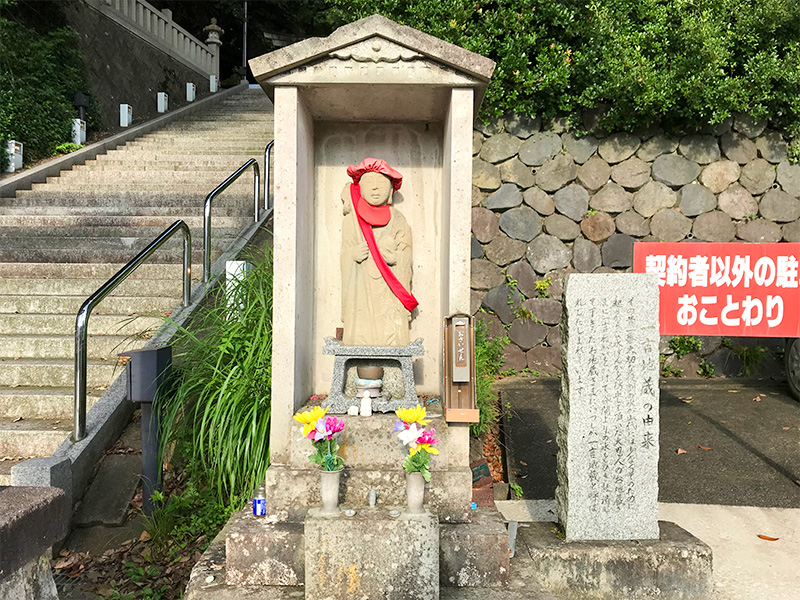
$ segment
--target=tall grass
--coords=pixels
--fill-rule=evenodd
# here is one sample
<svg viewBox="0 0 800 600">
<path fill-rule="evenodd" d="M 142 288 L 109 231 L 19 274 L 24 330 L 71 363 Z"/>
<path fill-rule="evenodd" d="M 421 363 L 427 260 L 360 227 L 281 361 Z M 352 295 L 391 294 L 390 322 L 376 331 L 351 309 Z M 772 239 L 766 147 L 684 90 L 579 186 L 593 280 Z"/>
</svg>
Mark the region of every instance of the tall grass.
<svg viewBox="0 0 800 600">
<path fill-rule="evenodd" d="M 502 352 L 508 341 L 507 337 L 499 338 L 489 338 L 487 325 L 481 320 L 476 320 L 475 327 L 476 371 L 476 403 L 479 410 L 479 422 L 470 425 L 471 434 L 476 437 L 488 432 L 499 417 L 499 412 L 496 395 L 492 391 L 492 384 L 499 374 L 502 364 Z"/>
<path fill-rule="evenodd" d="M 214 490 L 221 503 L 238 502 L 251 493 L 263 477 L 269 461 L 269 434 L 272 336 L 272 254 L 268 251 L 236 286 L 230 299 L 219 292 L 188 326 L 180 328 L 173 349 L 176 376 L 170 389 L 159 395 L 162 413 L 161 453 L 173 442 L 183 449 L 194 473 L 201 473 L 205 483 Z"/>
</svg>

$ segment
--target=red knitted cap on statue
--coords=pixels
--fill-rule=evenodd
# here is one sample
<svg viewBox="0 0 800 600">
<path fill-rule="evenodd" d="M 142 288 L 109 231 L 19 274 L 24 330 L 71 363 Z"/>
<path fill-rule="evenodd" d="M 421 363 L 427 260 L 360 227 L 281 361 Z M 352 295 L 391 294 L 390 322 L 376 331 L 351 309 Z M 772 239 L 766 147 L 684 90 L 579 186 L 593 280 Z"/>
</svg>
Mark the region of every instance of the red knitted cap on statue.
<svg viewBox="0 0 800 600">
<path fill-rule="evenodd" d="M 396 191 L 400 189 L 402 182 L 402 175 L 397 171 L 389 166 L 385 160 L 373 158 L 366 158 L 358 165 L 350 165 L 347 169 L 347 173 L 352 179 L 354 183 L 358 184 L 362 176 L 367 172 L 375 172 L 380 173 L 390 178 L 393 183 L 393 189 Z"/>
</svg>

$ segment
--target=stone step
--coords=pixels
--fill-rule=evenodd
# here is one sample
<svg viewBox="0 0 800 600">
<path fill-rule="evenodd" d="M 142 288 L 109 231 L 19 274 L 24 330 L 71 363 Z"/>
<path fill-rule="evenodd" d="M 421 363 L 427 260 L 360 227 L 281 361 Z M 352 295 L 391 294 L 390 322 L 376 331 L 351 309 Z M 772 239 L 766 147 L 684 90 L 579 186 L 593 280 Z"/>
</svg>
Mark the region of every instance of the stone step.
<svg viewBox="0 0 800 600">
<path fill-rule="evenodd" d="M 100 288 L 113 273 L 108 278 L 44 279 L 16 277 L 0 277 L 0 294 L 7 295 L 51 296 L 70 295 L 87 298 Z M 182 291 L 180 272 L 174 278 L 162 279 L 136 279 L 136 272 L 147 265 L 142 265 L 126 280 L 121 283 L 101 304 L 117 296 L 136 297 L 149 297 L 161 295 L 171 297 L 176 303 L 180 302 Z M 19 270 L 25 272 L 26 265 L 37 265 L 41 263 L 32 262 L 30 263 L 17 263 Z M 192 272 L 197 274 L 199 279 L 203 266 L 195 265 Z M 172 267 L 180 271 L 182 266 L 178 263 L 171 265 L 157 265 L 161 267 Z M 52 263 L 59 266 L 69 266 L 70 263 Z M 73 263 L 78 267 L 82 263 Z"/>
<path fill-rule="evenodd" d="M 0 359 L 0 381 L 4 387 L 10 388 L 23 387 L 58 387 L 62 388 L 74 386 L 74 359 L 31 359 L 21 358 L 17 360 Z M 123 367 L 117 366 L 117 362 L 89 360 L 87 366 L 87 386 L 91 388 L 110 385 L 119 374 L 123 372 Z"/>
<path fill-rule="evenodd" d="M 76 314 L 87 296 L 39 295 L 15 295 L 0 295 L 0 313 Z M 107 314 L 124 315 L 130 313 L 160 315 L 166 312 L 170 312 L 175 308 L 177 299 L 172 297 L 152 297 L 109 296 L 102 300 L 94 309 L 92 314 Z M 4 348 L 0 348 L 1 356 Z"/>
<path fill-rule="evenodd" d="M 36 183 L 32 185 L 30 192 L 40 193 L 45 191 L 51 194 L 100 195 L 118 196 L 122 194 L 130 198 L 147 197 L 149 192 L 168 194 L 173 193 L 179 196 L 197 195 L 204 199 L 206 195 L 215 189 L 227 177 L 199 178 L 194 180 L 158 182 L 158 178 L 136 177 L 123 181 L 112 173 L 97 173 L 90 177 L 76 177 L 68 179 L 59 179 L 52 183 Z M 224 193 L 245 197 L 248 193 L 252 198 L 253 180 L 252 176 L 243 176 L 232 183 Z"/>
<path fill-rule="evenodd" d="M 29 456 L 33 455 L 46 456 L 52 454 L 70 434 L 72 427 L 71 421 L 55 420 L 24 419 L 16 422 L 9 420 L 0 420 L 0 457 L 9 456 Z"/>
<path fill-rule="evenodd" d="M 132 207 L 128 213 L 116 214 L 111 206 L 106 212 L 95 210 L 91 206 L 59 207 L 55 206 L 49 207 L 43 206 L 37 211 L 26 211 L 22 208 L 14 208 L 0 207 L 0 228 L 11 227 L 125 227 L 139 228 L 150 227 L 165 229 L 181 218 L 191 231 L 199 231 L 203 228 L 204 218 L 200 216 L 193 217 L 181 216 L 181 207 L 152 207 L 148 206 Z M 253 222 L 252 216 L 228 216 L 242 213 L 238 207 L 219 206 L 213 205 L 211 211 L 211 224 L 212 234 L 218 230 L 238 230 L 249 225 Z M 193 245 L 202 243 L 192 238 Z M 168 208 L 173 208 L 173 214 L 169 214 Z M 177 239 L 181 239 L 181 235 L 176 233 Z"/>
<path fill-rule="evenodd" d="M 29 419 L 50 419 L 72 421 L 74 414 L 74 387 L 59 387 L 18 387 L 14 388 L 0 387 L 0 419 L 13 420 L 18 418 Z M 87 410 L 91 409 L 101 396 L 107 386 L 97 386 L 102 389 L 87 389 Z"/>
<path fill-rule="evenodd" d="M 120 260 L 131 260 L 151 242 L 152 238 L 86 237 L 44 237 L 32 235 L 28 237 L 0 238 L 0 259 L 7 261 L 17 260 L 39 262 L 47 260 L 34 258 L 36 256 L 58 258 L 59 253 L 64 255 L 61 262 L 113 262 Z M 183 247 L 181 238 L 167 239 L 154 255 L 159 262 L 181 262 L 183 258 Z M 232 240 L 233 236 L 212 236 L 212 251 L 228 246 Z M 199 262 L 203 260 L 202 242 L 198 240 L 192 247 L 191 252 L 192 262 Z"/>
<path fill-rule="evenodd" d="M 0 335 L 0 359 L 42 358 L 43 359 L 74 359 L 74 335 L 62 336 L 28 335 Z M 90 337 L 87 346 L 87 355 L 89 359 L 98 360 L 116 360 L 119 353 L 143 346 L 146 340 L 137 337 L 100 335 Z M 168 309 L 165 313 L 172 312 Z"/>
<path fill-rule="evenodd" d="M 95 238 L 99 240 L 115 238 L 125 240 L 149 241 L 155 239 L 172 221 L 167 224 L 168 219 L 164 219 L 165 223 L 149 226 L 99 226 L 95 225 L 55 226 L 46 225 L 36 226 L 29 225 L 17 227 L 7 226 L 1 229 L 0 247 L 4 246 L 4 241 L 8 240 L 12 243 L 18 242 L 24 246 L 26 240 L 39 240 L 43 238 L 50 240 L 57 238 Z M 226 228 L 222 227 L 216 227 L 212 219 L 212 237 L 230 239 L 237 235 L 241 227 Z M 203 228 L 199 226 L 190 228 L 192 240 L 202 244 Z M 181 241 L 180 235 L 177 240 Z"/>
<path fill-rule="evenodd" d="M 7 335 L 66 335 L 73 334 L 75 330 L 75 315 L 45 314 L 0 314 L 0 331 Z M 90 316 L 88 331 L 90 335 L 127 336 L 156 331 L 165 323 L 161 318 L 150 316 L 140 316 L 134 317 L 114 315 L 100 315 Z M 0 377 L 0 384 L 5 382 Z"/>
<path fill-rule="evenodd" d="M 8 263 L 0 262 L 0 282 L 9 278 L 42 279 L 50 280 L 57 279 L 95 279 L 103 281 L 111 277 L 122 268 L 125 264 L 106 264 L 90 263 L 86 264 L 66 263 L 62 264 L 46 263 Z M 180 280 L 182 267 L 177 265 L 150 263 L 144 263 L 129 276 L 127 280 L 166 280 L 170 282 Z M 118 287 L 112 295 L 121 295 Z M 193 271 L 201 266 L 193 264 Z"/>
<path fill-rule="evenodd" d="M 117 262 L 131 260 L 144 246 L 129 248 L 51 248 L 29 249 L 0 249 L 0 260 L 5 261 L 34 262 L 74 262 L 78 263 L 91 262 Z M 176 263 L 182 262 L 182 253 L 178 250 L 171 252 L 167 249 L 161 248 L 162 254 L 158 257 L 159 262 Z M 202 248 L 192 250 L 192 262 L 198 262 L 202 260 Z M 216 247 L 212 248 L 212 263 L 221 254 L 222 250 Z"/>
<path fill-rule="evenodd" d="M 70 171 L 62 171 L 61 176 L 69 174 L 78 174 L 90 172 L 113 172 L 124 174 L 135 172 L 158 174 L 174 172 L 191 172 L 200 166 L 205 172 L 225 175 L 231 173 L 245 162 L 238 159 L 224 160 L 212 160 L 200 161 L 187 158 L 183 160 L 161 161 L 151 161 L 141 160 L 135 165 L 134 161 L 124 160 L 115 160 L 111 159 L 100 162 L 88 162 L 82 165 L 77 165 Z"/>
<path fill-rule="evenodd" d="M 91 189 L 65 189 L 58 190 L 51 187 L 33 190 L 19 190 L 16 197 L 21 200 L 29 197 L 41 200 L 55 200 L 67 205 L 75 200 L 83 200 L 96 198 L 107 202 L 106 206 L 123 203 L 127 203 L 132 206 L 143 205 L 170 207 L 179 206 L 183 204 L 198 207 L 201 212 L 205 198 L 217 186 L 174 186 L 170 189 L 158 188 L 143 190 L 122 189 L 109 186 L 95 186 Z M 253 199 L 253 187 L 251 182 L 249 185 L 242 184 L 240 190 L 236 187 L 228 188 L 216 198 L 218 202 L 224 199 L 245 201 Z M 12 203 L 5 203 L 10 208 L 16 205 Z M 15 206 L 25 206 L 21 202 Z"/>
<path fill-rule="evenodd" d="M 94 184 L 108 183 L 113 184 L 119 184 L 121 176 L 125 178 L 125 183 L 130 186 L 160 182 L 163 186 L 179 184 L 188 184 L 207 185 L 212 189 L 221 182 L 225 180 L 232 170 L 225 169 L 213 170 L 205 169 L 201 171 L 181 170 L 151 171 L 138 170 L 122 171 L 115 169 L 96 169 L 91 171 L 68 171 L 54 177 L 48 177 L 46 183 L 34 184 L 40 187 L 33 189 L 42 189 L 43 185 L 53 184 L 61 186 L 68 184 L 72 185 L 82 182 Z"/>
</svg>

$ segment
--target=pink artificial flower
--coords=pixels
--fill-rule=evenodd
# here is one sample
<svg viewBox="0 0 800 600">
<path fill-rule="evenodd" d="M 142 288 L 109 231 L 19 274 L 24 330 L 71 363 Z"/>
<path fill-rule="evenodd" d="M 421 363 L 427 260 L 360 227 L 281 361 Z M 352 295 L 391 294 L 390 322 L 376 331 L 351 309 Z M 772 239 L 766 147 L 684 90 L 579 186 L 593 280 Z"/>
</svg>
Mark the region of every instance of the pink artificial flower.
<svg viewBox="0 0 800 600">
<path fill-rule="evenodd" d="M 331 436 L 343 430 L 345 426 L 345 421 L 341 420 L 334 416 L 328 416 L 326 420 L 326 428 L 330 433 Z"/>
<path fill-rule="evenodd" d="M 431 445 L 439 442 L 439 439 L 434 438 L 435 431 L 436 430 L 432 428 L 429 432 L 428 430 L 423 431 L 422 435 L 418 438 L 417 443 L 420 444 L 426 444 Z"/>
</svg>

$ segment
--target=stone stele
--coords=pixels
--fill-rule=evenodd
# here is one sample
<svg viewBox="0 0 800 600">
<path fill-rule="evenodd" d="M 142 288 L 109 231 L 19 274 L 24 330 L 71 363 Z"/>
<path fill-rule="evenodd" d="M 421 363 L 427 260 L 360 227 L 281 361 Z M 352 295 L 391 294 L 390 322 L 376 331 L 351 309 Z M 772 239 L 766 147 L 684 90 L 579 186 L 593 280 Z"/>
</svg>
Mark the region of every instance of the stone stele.
<svg viewBox="0 0 800 600">
<path fill-rule="evenodd" d="M 607 274 L 572 274 L 567 277 L 563 301 L 564 311 L 561 324 L 563 372 L 557 439 L 560 449 L 557 462 L 558 487 L 556 491 L 557 515 L 568 541 L 657 539 L 659 535 L 657 498 L 658 490 L 659 426 L 658 348 L 659 343 L 657 278 L 646 274 L 611 273 Z"/>
</svg>

